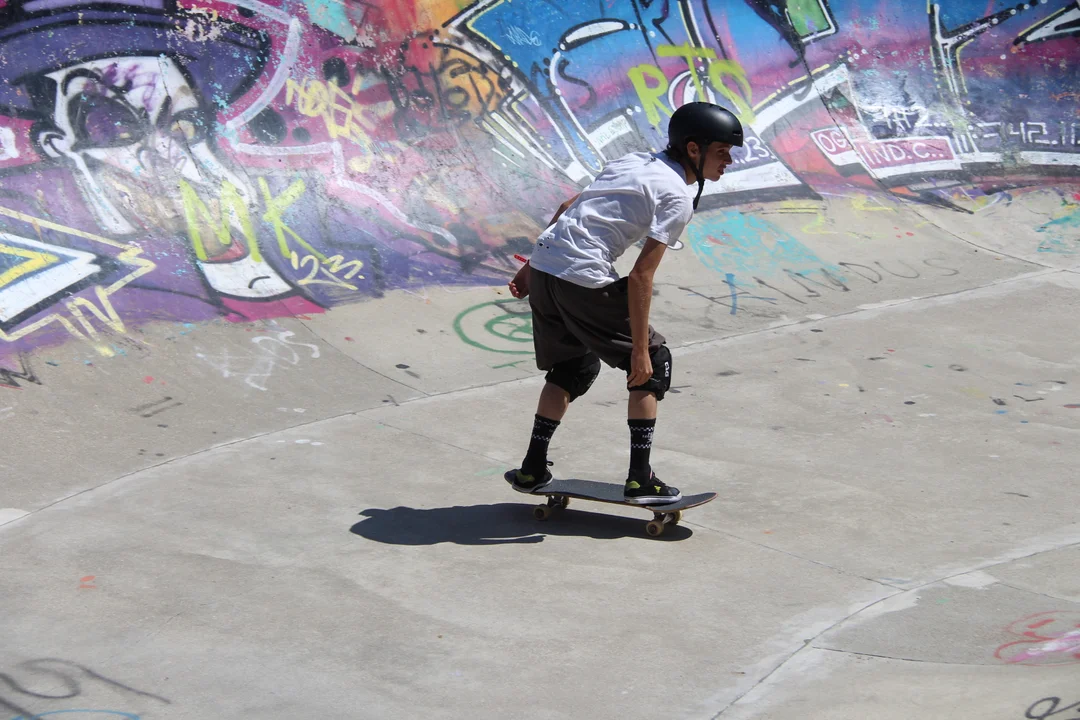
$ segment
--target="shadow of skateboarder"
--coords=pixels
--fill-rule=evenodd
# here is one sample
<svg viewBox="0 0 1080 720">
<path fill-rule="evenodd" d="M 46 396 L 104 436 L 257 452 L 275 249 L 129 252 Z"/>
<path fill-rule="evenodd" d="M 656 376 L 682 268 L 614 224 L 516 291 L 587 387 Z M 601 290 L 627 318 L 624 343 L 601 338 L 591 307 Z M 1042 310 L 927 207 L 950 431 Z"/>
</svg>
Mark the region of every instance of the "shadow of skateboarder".
<svg viewBox="0 0 1080 720">
<path fill-rule="evenodd" d="M 565 518 L 546 522 L 541 525 L 532 517 L 532 506 L 513 503 L 419 509 L 402 506 L 386 509 L 370 508 L 359 513 L 365 518 L 350 527 L 352 533 L 377 542 L 402 545 L 433 545 L 441 543 L 453 543 L 463 545 L 490 545 L 540 543 L 548 535 L 589 537 L 598 540 L 611 540 L 623 538 L 651 539 L 642 535 L 640 518 L 586 512 L 568 509 Z M 658 540 L 681 540 L 692 536 L 692 530 L 681 524 Z"/>
</svg>

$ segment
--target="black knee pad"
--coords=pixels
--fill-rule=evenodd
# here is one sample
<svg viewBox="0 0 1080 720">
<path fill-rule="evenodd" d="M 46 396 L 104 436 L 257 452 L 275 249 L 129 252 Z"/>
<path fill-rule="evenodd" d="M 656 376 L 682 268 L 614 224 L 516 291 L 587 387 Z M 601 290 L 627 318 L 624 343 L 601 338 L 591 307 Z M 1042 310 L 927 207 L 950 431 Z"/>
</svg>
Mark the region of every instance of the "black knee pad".
<svg viewBox="0 0 1080 720">
<path fill-rule="evenodd" d="M 661 345 L 649 354 L 653 368 L 653 374 L 645 384 L 629 388 L 632 391 L 640 391 L 653 392 L 658 402 L 663 399 L 671 384 L 672 356 L 666 345 Z"/>
<path fill-rule="evenodd" d="M 569 393 L 571 402 L 587 392 L 600 372 L 601 364 L 599 357 L 593 353 L 589 353 L 583 356 L 555 364 L 545 377 L 547 381 L 560 387 Z"/>
</svg>

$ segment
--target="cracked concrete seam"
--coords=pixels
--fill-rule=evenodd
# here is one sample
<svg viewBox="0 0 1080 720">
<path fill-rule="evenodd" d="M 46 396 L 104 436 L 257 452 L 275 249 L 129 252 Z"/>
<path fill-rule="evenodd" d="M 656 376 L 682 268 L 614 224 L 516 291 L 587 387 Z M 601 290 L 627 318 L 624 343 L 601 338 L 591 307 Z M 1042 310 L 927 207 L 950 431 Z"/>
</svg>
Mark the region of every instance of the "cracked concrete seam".
<svg viewBox="0 0 1080 720">
<path fill-rule="evenodd" d="M 357 358 L 344 351 L 334 342 L 321 335 L 301 318 L 292 316 L 297 322 L 316 338 L 320 340 L 344 358 L 366 370 L 393 383 L 407 388 L 424 396 L 430 395 L 423 390 L 412 386 L 396 378 L 391 377 L 366 365 Z"/>
<path fill-rule="evenodd" d="M 996 255 L 1009 258 L 1013 260 L 1046 268 L 1052 268 L 1054 267 L 1043 263 L 1013 255 L 997 250 L 980 245 L 962 236 L 951 230 L 940 225 L 932 219 L 921 213 L 919 207 L 913 207 L 912 211 L 932 226 L 949 236 L 954 238 L 962 243 Z"/>
<path fill-rule="evenodd" d="M 988 667 L 988 664 L 972 663 L 962 663 L 945 661 L 927 660 L 922 660 L 914 658 L 896 657 L 870 653 L 853 651 L 834 648 L 820 647 L 815 646 L 813 649 L 825 652 L 830 652 L 865 657 L 870 657 L 882 659 L 936 665 L 942 665 L 966 667 L 983 668 Z"/>
<path fill-rule="evenodd" d="M 874 602 L 880 602 L 908 591 L 902 587 L 889 583 L 879 579 L 866 577 L 850 571 L 819 560 L 799 555 L 788 550 L 771 546 L 755 540 L 705 525 L 698 521 L 692 522 L 682 521 L 682 524 L 701 528 L 725 537 L 744 542 L 760 549 L 781 554 L 799 561 L 815 565 L 852 578 L 856 578 L 867 582 L 897 590 L 898 592 Z M 859 610 L 850 617 L 863 611 Z"/>
<path fill-rule="evenodd" d="M 717 720 L 730 710 L 741 700 L 766 682 L 798 656 L 809 649 L 869 656 L 905 661 L 929 663 L 943 665 L 969 665 L 962 663 L 950 663 L 891 657 L 824 647 L 813 645 L 819 638 L 848 622 L 877 605 L 905 594 L 915 593 L 953 578 L 1034 557 L 1047 553 L 1080 546 L 1080 541 L 1066 541 L 1057 546 L 1041 549 L 1030 554 L 1013 557 L 983 565 L 979 565 L 932 580 L 927 581 L 915 587 L 898 592 L 870 603 L 840 620 L 811 638 L 804 640 L 802 646 L 796 649 L 750 687 L 713 716 L 711 720 Z M 998 580 L 996 583 L 1019 591 L 1067 602 L 1074 602 L 1035 591 L 1019 588 Z M 893 586 L 874 580 L 880 585 Z M 981 668 L 988 665 L 976 665 Z"/>
</svg>

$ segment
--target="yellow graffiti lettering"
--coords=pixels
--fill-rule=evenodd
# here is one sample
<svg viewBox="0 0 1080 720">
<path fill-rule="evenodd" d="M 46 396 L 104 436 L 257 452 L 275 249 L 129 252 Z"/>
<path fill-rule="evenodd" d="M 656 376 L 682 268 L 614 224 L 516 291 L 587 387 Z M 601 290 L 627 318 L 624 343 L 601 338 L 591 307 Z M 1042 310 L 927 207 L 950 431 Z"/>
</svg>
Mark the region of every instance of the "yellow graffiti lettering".
<svg viewBox="0 0 1080 720">
<path fill-rule="evenodd" d="M 714 90 L 732 103 L 735 112 L 744 123 L 752 124 L 756 118 L 751 104 L 752 89 L 743 67 L 738 63 L 732 60 L 714 60 L 709 67 L 709 77 L 710 83 Z M 734 81 L 740 90 L 741 94 L 724 83 L 727 78 Z"/>
<path fill-rule="evenodd" d="M 669 89 L 669 81 L 660 69 L 650 64 L 642 64 L 628 69 L 628 76 L 638 96 L 639 100 L 648 120 L 651 125 L 659 125 L 661 121 L 657 108 L 670 117 L 673 113 L 662 99 Z M 650 86 L 647 82 L 647 78 L 651 78 L 657 84 Z"/>
<path fill-rule="evenodd" d="M 294 99 L 295 99 L 304 94 L 302 87 L 296 81 L 289 77 L 286 82 L 286 104 L 294 104 Z"/>
<path fill-rule="evenodd" d="M 121 334 L 126 333 L 126 327 L 111 303 L 108 296 L 103 288 L 99 286 L 94 288 L 97 298 L 101 304 L 100 308 L 88 299 L 81 297 L 72 298 L 65 303 L 70 313 L 75 320 L 80 323 L 88 336 L 93 339 L 97 338 L 98 334 L 96 330 L 82 313 L 80 309 L 85 308 L 100 321 L 114 331 Z"/>
<path fill-rule="evenodd" d="M 231 228 L 236 227 L 240 229 L 251 258 L 256 261 L 262 260 L 246 202 L 235 187 L 227 181 L 223 181 L 220 201 L 216 210 L 209 207 L 192 187 L 184 180 L 180 180 L 180 188 L 189 235 L 197 258 L 201 261 L 220 255 L 230 248 L 237 240 Z M 211 239 L 204 236 L 201 229 L 204 223 L 210 228 L 212 236 L 218 241 L 213 253 L 207 252 L 206 242 Z"/>
<path fill-rule="evenodd" d="M 876 198 L 868 198 L 861 195 L 855 195 L 851 197 L 851 205 L 855 210 L 863 212 L 897 212 L 894 208 L 882 205 Z M 873 200 L 873 204 L 871 204 L 870 200 Z"/>
<path fill-rule="evenodd" d="M 677 57 L 685 61 L 698 98 L 705 99 L 707 94 L 698 70 L 697 60 L 705 61 L 708 65 L 708 77 L 711 88 L 729 102 L 733 110 L 745 124 L 753 123 L 756 117 L 752 107 L 752 88 L 744 68 L 736 61 L 717 58 L 715 51 L 709 48 L 698 47 L 685 43 L 681 45 L 661 45 L 657 47 L 657 56 L 670 58 Z M 628 69 L 628 76 L 651 125 L 658 125 L 661 120 L 660 110 L 669 117 L 673 114 L 665 99 L 671 83 L 664 73 L 654 65 L 646 63 Z M 728 85 L 729 80 L 735 87 Z"/>
<path fill-rule="evenodd" d="M 210 8 L 205 8 L 197 6 L 192 6 L 188 11 L 192 14 L 206 15 L 210 17 L 211 22 L 218 22 L 219 14 L 217 10 Z"/>
<path fill-rule="evenodd" d="M 364 265 L 360 260 L 345 261 L 343 256 L 337 255 L 327 258 L 285 223 L 282 215 L 287 209 L 301 198 L 306 191 L 306 184 L 299 178 L 276 197 L 271 194 L 269 186 L 264 178 L 259 178 L 258 183 L 264 198 L 266 209 L 261 219 L 273 226 L 282 256 L 289 258 L 293 268 L 298 270 L 310 265 L 307 275 L 298 281 L 299 285 L 323 284 L 353 290 L 358 288 L 339 279 L 336 274 L 346 270 L 345 279 L 351 279 L 359 274 Z M 302 256 L 290 247 L 290 238 L 308 252 Z M 330 279 L 319 279 L 320 274 Z"/>
<path fill-rule="evenodd" d="M 828 228 L 832 226 L 823 214 L 818 214 L 814 220 L 803 227 L 802 232 L 813 235 L 818 235 L 837 234 L 837 232 Z"/>
<path fill-rule="evenodd" d="M 298 179 L 288 186 L 285 191 L 275 197 L 271 193 L 265 178 L 259 177 L 258 182 L 264 198 L 266 209 L 262 217 L 263 221 L 269 223 L 274 229 L 282 257 L 290 257 L 291 250 L 286 235 L 291 237 L 313 254 L 318 255 L 317 251 L 285 223 L 282 214 L 306 192 L 306 185 L 302 179 Z"/>
<path fill-rule="evenodd" d="M 371 155 L 366 155 L 362 156 L 357 156 L 350 158 L 347 164 L 349 169 L 353 172 L 359 174 L 364 174 L 370 171 L 374 161 L 374 157 Z"/>
<path fill-rule="evenodd" d="M 344 274 L 344 278 L 348 280 L 358 275 L 363 267 L 363 262 L 358 260 L 345 261 L 343 256 L 336 255 L 324 260 L 327 265 L 327 270 L 332 274 L 337 275 L 347 268 L 351 268 Z M 364 276 L 359 276 L 362 280 Z"/>
<path fill-rule="evenodd" d="M 293 268 L 298 270 L 307 264 L 311 264 L 311 270 L 308 276 L 299 280 L 299 285 L 305 285 L 320 282 L 314 279 L 319 272 L 320 266 L 318 259 L 312 255 L 306 255 L 301 258 L 295 251 L 292 251 L 290 259 Z"/>
<path fill-rule="evenodd" d="M 286 84 L 286 102 L 292 105 L 294 94 L 296 98 L 296 110 L 307 117 L 319 117 L 325 115 L 327 102 L 327 91 L 322 82 L 315 80 L 307 80 L 303 87 L 290 78 Z"/>
<path fill-rule="evenodd" d="M 0 244 L 0 254 L 11 256 L 21 257 L 25 259 L 0 274 L 0 288 L 12 284 L 25 275 L 50 266 L 58 262 L 59 258 L 50 253 L 13 246 Z"/>
<path fill-rule="evenodd" d="M 295 105 L 297 111 L 308 117 L 320 117 L 331 139 L 345 138 L 360 144 L 367 144 L 367 134 L 358 121 L 362 116 L 362 106 L 355 101 L 353 97 L 336 83 L 309 79 L 301 85 L 290 78 L 286 84 L 286 103 Z"/>
<path fill-rule="evenodd" d="M 329 131 L 334 138 L 345 137 L 357 142 L 362 142 L 364 135 L 354 123 L 354 109 L 356 105 L 352 98 L 341 88 L 335 83 L 328 83 L 328 89 L 329 101 L 327 107 L 325 122 Z M 342 118 L 342 122 L 338 122 L 339 113 Z"/>
<path fill-rule="evenodd" d="M 12 343 L 53 324 L 60 326 L 74 338 L 92 341 L 96 350 L 106 356 L 112 352 L 100 342 L 95 342 L 98 336 L 96 331 L 85 319 L 78 307 L 83 306 L 91 307 L 91 312 L 111 327 L 122 332 L 124 325 L 109 298 L 128 285 L 156 269 L 156 265 L 151 260 L 141 257 L 142 248 L 36 217 L 5 207 L 0 207 L 0 216 L 5 216 L 28 223 L 40 234 L 42 228 L 53 230 L 122 251 L 114 259 L 129 271 L 105 287 L 98 286 L 93 289 L 100 304 L 100 310 L 88 300 L 80 298 L 70 300 L 66 305 L 70 312 L 89 333 L 84 334 L 67 318 L 56 312 L 49 313 L 33 322 L 9 333 L 0 328 L 0 342 Z"/>
<path fill-rule="evenodd" d="M 818 203 L 808 200 L 785 200 L 780 202 L 777 207 L 776 212 L 784 214 L 817 214 L 820 209 Z"/>
<path fill-rule="evenodd" d="M 716 59 L 716 54 L 712 49 L 695 47 L 686 43 L 678 46 L 672 45 L 661 45 L 657 47 L 657 56 L 662 57 L 682 57 L 686 62 L 699 100 L 704 100 L 706 96 L 694 60 L 699 59 Z"/>
<path fill-rule="evenodd" d="M 298 270 L 306 265 L 312 266 L 307 276 L 298 281 L 299 285 L 323 284 L 357 291 L 358 287 L 345 282 L 333 274 L 348 265 L 356 265 L 345 277 L 349 280 L 358 273 L 363 265 L 361 261 L 351 261 L 347 263 L 342 263 L 343 257 L 339 255 L 330 258 L 325 262 L 330 263 L 330 267 L 326 267 L 321 264 L 319 259 L 312 255 L 306 255 L 302 257 L 293 251 L 290 258 L 293 268 Z M 327 280 L 317 278 L 320 273 L 331 279 Z"/>
<path fill-rule="evenodd" d="M 816 216 L 813 220 L 802 227 L 802 232 L 816 235 L 837 234 L 835 231 L 828 229 L 829 225 L 819 204 L 809 200 L 786 200 L 779 203 L 775 211 L 781 214 L 808 214 Z"/>
</svg>

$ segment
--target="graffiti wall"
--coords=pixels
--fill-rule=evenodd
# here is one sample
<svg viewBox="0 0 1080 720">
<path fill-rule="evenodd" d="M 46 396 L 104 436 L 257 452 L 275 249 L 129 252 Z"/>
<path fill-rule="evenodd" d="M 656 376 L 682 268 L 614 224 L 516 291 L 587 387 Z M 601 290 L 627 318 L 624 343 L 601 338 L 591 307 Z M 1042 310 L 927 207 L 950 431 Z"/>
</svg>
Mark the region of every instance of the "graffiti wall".
<svg viewBox="0 0 1080 720">
<path fill-rule="evenodd" d="M 404 0 L 376 3 L 359 0 L 0 0 L 0 361 L 45 344 L 76 340 L 108 353 L 109 338 L 149 321 L 249 320 L 324 312 L 342 304 L 375 300 L 389 290 L 429 284 L 502 284 L 555 207 L 620 153 L 663 148 L 667 118 L 684 102 L 705 98 L 735 109 L 748 129 L 748 141 L 722 182 L 707 185 L 703 208 L 796 196 L 808 199 L 857 188 L 965 211 L 954 202 L 1007 188 L 1054 186 L 1080 172 L 1080 1 L 952 0 L 927 4 L 852 0 Z"/>
</svg>

